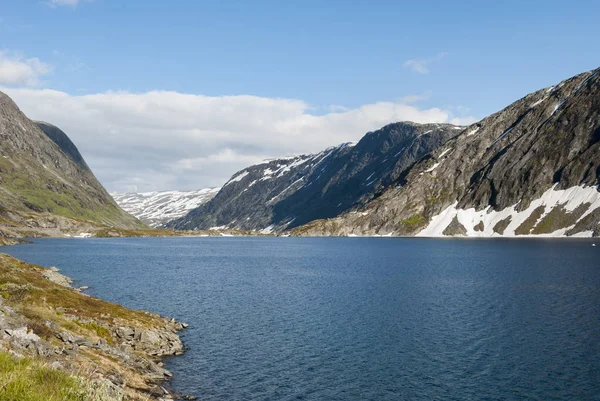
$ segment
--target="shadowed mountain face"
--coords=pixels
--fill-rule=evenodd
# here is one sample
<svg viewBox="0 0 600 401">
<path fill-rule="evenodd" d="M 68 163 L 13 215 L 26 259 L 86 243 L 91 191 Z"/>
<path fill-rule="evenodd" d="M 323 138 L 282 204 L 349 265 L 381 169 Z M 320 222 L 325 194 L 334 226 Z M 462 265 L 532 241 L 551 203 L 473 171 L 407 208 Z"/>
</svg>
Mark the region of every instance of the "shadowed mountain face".
<svg viewBox="0 0 600 401">
<path fill-rule="evenodd" d="M 168 224 L 179 229 L 206 229 L 217 227 L 277 231 L 298 226 L 314 220 L 336 216 L 350 209 L 363 205 L 371 200 L 386 187 L 394 184 L 419 159 L 438 148 L 462 131 L 461 127 L 445 124 L 417 124 L 408 122 L 391 124 L 377 131 L 368 133 L 356 144 L 345 143 L 316 154 L 267 161 L 247 168 L 236 173 L 213 199 L 182 218 Z"/>
<path fill-rule="evenodd" d="M 465 129 L 411 168 L 398 186 L 390 186 L 376 199 L 361 208 L 329 220 L 314 221 L 293 231 L 298 235 L 465 235 L 470 236 L 565 235 L 600 236 L 600 194 L 597 189 L 600 182 L 600 69 L 570 78 L 551 88 L 546 88 L 530 94 L 498 112 Z"/>
<path fill-rule="evenodd" d="M 57 127 L 49 123 L 36 121 L 35 123 L 61 150 L 84 170 L 89 170 L 89 168 L 75 145 L 65 133 Z"/>
<path fill-rule="evenodd" d="M 11 221 L 17 225 L 43 215 L 62 216 L 71 219 L 84 220 L 100 226 L 108 225 L 129 228 L 143 226 L 138 220 L 121 210 L 95 177 L 70 139 L 58 128 L 46 123 L 35 123 L 27 118 L 9 97 L 0 91 L 0 206 L 2 210 L 1 223 L 10 225 Z"/>
</svg>

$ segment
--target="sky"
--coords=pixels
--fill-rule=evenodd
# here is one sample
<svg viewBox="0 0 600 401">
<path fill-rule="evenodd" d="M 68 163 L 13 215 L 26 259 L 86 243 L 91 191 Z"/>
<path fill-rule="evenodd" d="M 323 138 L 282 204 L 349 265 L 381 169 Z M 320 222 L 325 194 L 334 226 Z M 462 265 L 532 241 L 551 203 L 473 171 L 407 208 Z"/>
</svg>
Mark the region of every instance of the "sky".
<svg viewBox="0 0 600 401">
<path fill-rule="evenodd" d="M 112 192 L 196 189 L 224 184 L 234 172 L 267 158 L 315 152 L 345 142 L 358 140 L 367 132 L 396 121 L 473 123 L 531 92 L 600 66 L 600 1 L 489 1 L 295 0 L 213 1 L 189 0 L 0 0 L 0 89 L 10 95 L 28 117 L 53 123 L 69 134 L 100 181 Z"/>
</svg>

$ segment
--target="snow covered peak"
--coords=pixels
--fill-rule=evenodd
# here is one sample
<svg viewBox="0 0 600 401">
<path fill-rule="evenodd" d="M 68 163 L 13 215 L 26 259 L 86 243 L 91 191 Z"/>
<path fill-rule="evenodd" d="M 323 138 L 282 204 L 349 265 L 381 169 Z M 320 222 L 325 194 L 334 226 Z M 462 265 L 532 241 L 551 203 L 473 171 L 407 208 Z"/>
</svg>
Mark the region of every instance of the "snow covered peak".
<svg viewBox="0 0 600 401">
<path fill-rule="evenodd" d="M 112 193 L 111 195 L 122 209 L 135 216 L 147 224 L 153 227 L 158 227 L 163 225 L 169 221 L 185 216 L 189 211 L 209 201 L 218 193 L 221 188 L 207 188 L 193 191 L 169 191 L 155 192 L 133 193 Z"/>
</svg>

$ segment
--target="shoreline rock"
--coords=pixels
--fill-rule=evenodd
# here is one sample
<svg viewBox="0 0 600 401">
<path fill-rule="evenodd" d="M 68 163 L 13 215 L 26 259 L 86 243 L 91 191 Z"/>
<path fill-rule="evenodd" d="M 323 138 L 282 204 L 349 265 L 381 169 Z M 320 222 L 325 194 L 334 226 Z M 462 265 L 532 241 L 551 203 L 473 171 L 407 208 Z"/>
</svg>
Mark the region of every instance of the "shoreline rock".
<svg viewBox="0 0 600 401">
<path fill-rule="evenodd" d="M 179 399 L 183 396 L 169 388 L 168 383 L 173 374 L 164 368 L 163 357 L 184 354 L 184 346 L 177 333 L 186 328 L 187 324 L 148 312 L 132 310 L 83 294 L 71 286 L 72 280 L 58 272 L 56 268 L 48 269 L 22 262 L 5 254 L 0 254 L 0 349 L 17 357 L 42 358 L 50 367 L 64 371 L 88 381 L 109 400 L 168 400 Z"/>
</svg>

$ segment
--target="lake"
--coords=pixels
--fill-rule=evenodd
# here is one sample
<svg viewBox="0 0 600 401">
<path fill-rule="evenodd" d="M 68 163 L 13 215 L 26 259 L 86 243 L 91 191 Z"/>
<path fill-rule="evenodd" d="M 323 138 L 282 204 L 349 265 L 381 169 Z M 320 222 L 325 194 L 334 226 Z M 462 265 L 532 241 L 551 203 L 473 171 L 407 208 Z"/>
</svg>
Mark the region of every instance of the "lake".
<svg viewBox="0 0 600 401">
<path fill-rule="evenodd" d="M 57 267 L 80 285 L 90 285 L 89 294 L 133 308 L 153 311 L 191 324 L 181 336 L 190 350 L 183 356 L 168 359 L 167 366 L 175 375 L 172 386 L 180 392 L 197 395 L 201 400 L 501 400 L 600 400 L 600 247 L 592 247 L 593 240 L 510 239 L 464 240 L 388 238 L 227 238 L 70 239 L 36 239 L 34 245 L 3 247 L 2 251 L 31 263 Z"/>
</svg>

